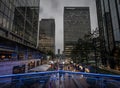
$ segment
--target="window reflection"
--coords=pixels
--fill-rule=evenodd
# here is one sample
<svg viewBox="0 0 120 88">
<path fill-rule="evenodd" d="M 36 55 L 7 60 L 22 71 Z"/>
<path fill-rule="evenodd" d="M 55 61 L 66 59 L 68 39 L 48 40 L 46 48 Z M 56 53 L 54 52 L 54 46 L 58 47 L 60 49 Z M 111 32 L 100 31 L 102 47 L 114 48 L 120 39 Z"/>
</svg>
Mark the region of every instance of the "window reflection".
<svg viewBox="0 0 120 88">
<path fill-rule="evenodd" d="M 6 28 L 6 17 L 4 15 L 3 20 L 3 27 Z"/>
<path fill-rule="evenodd" d="M 2 17 L 3 19 L 3 14 L 1 12 L 0 14 L 0 25 L 1 27 L 3 23 L 2 20 L 3 20 Z"/>
<path fill-rule="evenodd" d="M 8 35 L 12 37 L 9 37 L 16 40 L 14 41 L 19 41 L 20 43 L 21 39 L 19 37 L 23 37 L 26 39 L 24 43 L 27 44 L 36 46 L 36 44 L 37 36 L 33 36 L 36 35 L 37 35 L 38 24 L 39 10 L 39 0 L 0 0 L 0 27 L 1 27 L 5 30 L 9 30 L 11 34 L 12 33 L 15 33 L 13 34 Z M 16 34 L 17 34 L 18 37 L 17 37 L 13 35 Z M 30 42 L 31 42 L 31 44 L 27 43 Z M 1 31 L 0 35 L 2 33 Z M 3 34 L 2 35 L 3 37 Z"/>
</svg>

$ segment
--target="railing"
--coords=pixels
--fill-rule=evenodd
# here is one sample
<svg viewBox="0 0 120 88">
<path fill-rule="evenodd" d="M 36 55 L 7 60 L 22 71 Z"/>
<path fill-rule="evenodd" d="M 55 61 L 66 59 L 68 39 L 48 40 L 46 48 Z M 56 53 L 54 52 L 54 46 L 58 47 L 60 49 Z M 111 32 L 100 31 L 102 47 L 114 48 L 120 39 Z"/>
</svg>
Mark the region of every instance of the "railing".
<svg viewBox="0 0 120 88">
<path fill-rule="evenodd" d="M 54 81 L 58 81 L 60 82 L 61 80 L 65 81 L 62 83 L 67 83 L 66 81 L 68 80 L 72 80 L 76 86 L 76 88 L 89 88 L 87 87 L 94 88 L 120 88 L 120 76 L 118 75 L 114 75 L 100 74 L 90 73 L 78 72 L 64 71 L 58 70 L 60 71 L 55 71 L 39 72 L 28 73 L 22 74 L 18 74 L 6 75 L 0 76 L 0 88 L 31 88 L 31 86 L 35 86 L 35 88 L 43 88 L 45 86 L 47 86 L 47 87 L 44 88 L 49 88 L 48 87 L 48 85 L 50 85 Z M 55 85 L 59 86 L 64 84 L 60 83 Z M 55 88 L 57 87 L 52 87 Z M 65 86 L 64 88 L 66 88 Z M 37 87 L 38 86 L 40 87 Z"/>
</svg>

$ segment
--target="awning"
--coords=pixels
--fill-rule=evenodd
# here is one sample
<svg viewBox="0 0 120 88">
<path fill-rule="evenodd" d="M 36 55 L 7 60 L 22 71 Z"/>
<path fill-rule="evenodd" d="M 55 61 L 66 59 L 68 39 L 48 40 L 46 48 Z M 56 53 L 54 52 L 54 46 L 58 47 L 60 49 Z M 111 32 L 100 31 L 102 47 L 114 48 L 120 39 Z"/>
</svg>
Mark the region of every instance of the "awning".
<svg viewBox="0 0 120 88">
<path fill-rule="evenodd" d="M 11 52 L 15 52 L 15 50 L 6 49 L 2 48 L 0 48 L 0 51 L 4 51 Z"/>
<path fill-rule="evenodd" d="M 51 65 L 49 65 L 45 64 L 47 65 L 42 65 L 29 70 L 31 72 L 36 72 L 43 71 L 47 71 L 49 69 Z"/>
</svg>

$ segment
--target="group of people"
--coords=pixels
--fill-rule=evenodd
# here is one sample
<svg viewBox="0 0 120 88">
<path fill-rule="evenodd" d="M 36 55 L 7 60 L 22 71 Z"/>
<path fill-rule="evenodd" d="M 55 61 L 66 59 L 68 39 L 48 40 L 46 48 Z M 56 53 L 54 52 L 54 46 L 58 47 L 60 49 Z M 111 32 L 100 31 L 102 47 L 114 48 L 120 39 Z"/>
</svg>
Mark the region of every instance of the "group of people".
<svg viewBox="0 0 120 88">
<path fill-rule="evenodd" d="M 74 67 L 76 71 L 83 72 L 93 72 L 93 67 L 89 65 L 76 64 L 72 66 Z"/>
</svg>

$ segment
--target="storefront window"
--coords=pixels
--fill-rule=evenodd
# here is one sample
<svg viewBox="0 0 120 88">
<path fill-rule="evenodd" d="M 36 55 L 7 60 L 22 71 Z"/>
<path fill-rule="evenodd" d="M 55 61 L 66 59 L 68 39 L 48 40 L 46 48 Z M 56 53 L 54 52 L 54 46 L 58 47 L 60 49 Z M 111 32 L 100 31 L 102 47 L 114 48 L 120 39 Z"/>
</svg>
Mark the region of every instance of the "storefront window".
<svg viewBox="0 0 120 88">
<path fill-rule="evenodd" d="M 25 73 L 25 65 L 20 65 L 22 66 L 14 66 L 13 69 L 13 74 Z"/>
<path fill-rule="evenodd" d="M 34 68 L 35 66 L 35 61 L 32 61 L 28 63 L 28 70 Z"/>
</svg>

